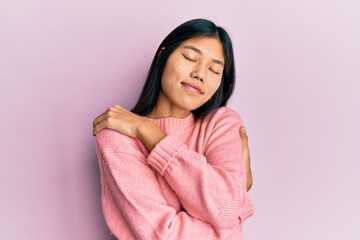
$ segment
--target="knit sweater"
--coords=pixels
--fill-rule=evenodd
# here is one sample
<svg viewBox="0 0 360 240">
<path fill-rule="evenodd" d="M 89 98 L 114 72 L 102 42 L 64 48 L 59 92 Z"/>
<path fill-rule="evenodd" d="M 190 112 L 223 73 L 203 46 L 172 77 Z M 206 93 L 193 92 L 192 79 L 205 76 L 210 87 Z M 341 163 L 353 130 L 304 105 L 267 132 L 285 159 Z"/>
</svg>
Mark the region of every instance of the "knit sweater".
<svg viewBox="0 0 360 240">
<path fill-rule="evenodd" d="M 167 239 L 202 240 L 222 239 L 237 240 L 241 239 L 242 225 L 245 219 L 252 215 L 254 210 L 246 189 L 246 174 L 242 157 L 242 146 L 239 130 L 242 122 L 238 114 L 226 107 L 222 107 L 212 115 L 195 121 L 193 114 L 183 119 L 174 118 L 148 119 L 158 125 L 168 135 L 159 142 L 151 152 L 137 139 L 131 138 L 109 129 L 104 129 L 96 135 L 97 151 L 101 175 L 102 199 L 103 214 L 109 228 L 116 237 L 121 240 L 142 239 L 150 240 Z"/>
</svg>

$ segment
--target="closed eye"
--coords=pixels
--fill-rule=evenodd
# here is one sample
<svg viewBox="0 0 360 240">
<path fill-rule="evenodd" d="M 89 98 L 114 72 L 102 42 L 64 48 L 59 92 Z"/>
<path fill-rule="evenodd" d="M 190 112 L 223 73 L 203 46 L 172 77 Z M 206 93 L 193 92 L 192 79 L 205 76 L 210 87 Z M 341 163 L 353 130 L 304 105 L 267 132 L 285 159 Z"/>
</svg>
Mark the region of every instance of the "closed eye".
<svg viewBox="0 0 360 240">
<path fill-rule="evenodd" d="M 183 55 L 185 59 L 192 62 L 196 62 L 197 61 L 190 58 L 185 55 Z"/>
<path fill-rule="evenodd" d="M 215 74 L 219 75 L 220 73 L 221 72 L 214 71 L 214 70 L 210 68 L 209 70 Z"/>
</svg>

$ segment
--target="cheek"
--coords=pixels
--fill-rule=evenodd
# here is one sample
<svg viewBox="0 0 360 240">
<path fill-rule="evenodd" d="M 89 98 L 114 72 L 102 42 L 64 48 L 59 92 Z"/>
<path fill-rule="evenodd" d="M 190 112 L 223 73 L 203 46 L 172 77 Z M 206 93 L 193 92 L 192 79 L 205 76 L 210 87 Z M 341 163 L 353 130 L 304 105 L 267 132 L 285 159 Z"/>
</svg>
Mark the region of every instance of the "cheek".
<svg viewBox="0 0 360 240">
<path fill-rule="evenodd" d="M 187 71 L 186 66 L 184 66 L 180 64 L 178 65 L 174 64 L 170 64 L 166 66 L 162 74 L 162 80 L 165 81 L 174 83 L 182 81 L 184 81 L 185 75 Z"/>
<path fill-rule="evenodd" d="M 220 80 L 218 79 L 211 81 L 208 85 L 209 89 L 212 93 L 213 94 L 215 93 L 220 86 L 221 82 L 221 78 Z"/>
</svg>

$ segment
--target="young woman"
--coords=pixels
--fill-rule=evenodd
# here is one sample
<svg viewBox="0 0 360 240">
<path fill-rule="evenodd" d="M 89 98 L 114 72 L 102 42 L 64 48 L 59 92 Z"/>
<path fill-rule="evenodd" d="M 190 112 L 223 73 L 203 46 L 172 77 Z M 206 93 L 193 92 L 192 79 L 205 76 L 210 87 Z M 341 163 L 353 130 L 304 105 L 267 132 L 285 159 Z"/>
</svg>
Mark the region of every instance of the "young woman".
<svg viewBox="0 0 360 240">
<path fill-rule="evenodd" d="M 101 174 L 103 212 L 109 228 L 118 239 L 187 239 L 191 240 L 226 239 L 241 239 L 241 234 L 243 221 L 253 214 L 253 206 L 247 193 L 252 181 L 246 135 L 239 115 L 225 106 L 234 89 L 235 75 L 233 52 L 230 38 L 224 29 L 207 20 L 195 19 L 184 23 L 172 31 L 159 46 L 152 63 L 143 90 L 137 103 L 131 112 L 117 105 L 113 106 L 94 120 L 94 135 L 96 135 L 97 149 Z"/>
</svg>

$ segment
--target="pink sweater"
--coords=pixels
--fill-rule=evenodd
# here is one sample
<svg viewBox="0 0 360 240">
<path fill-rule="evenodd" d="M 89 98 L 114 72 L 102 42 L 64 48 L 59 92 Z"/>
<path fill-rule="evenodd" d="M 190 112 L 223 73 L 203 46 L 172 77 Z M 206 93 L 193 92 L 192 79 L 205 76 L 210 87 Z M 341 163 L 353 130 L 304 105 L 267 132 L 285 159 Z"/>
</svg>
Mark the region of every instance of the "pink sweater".
<svg viewBox="0 0 360 240">
<path fill-rule="evenodd" d="M 145 146 L 137 139 L 130 138 L 112 130 L 104 129 L 96 135 L 98 156 L 101 174 L 102 198 L 103 212 L 108 226 L 114 235 L 120 240 L 141 239 L 151 240 L 162 239 L 177 239 L 200 240 L 225 239 L 240 240 L 243 221 L 253 214 L 254 209 L 246 190 L 246 175 L 242 159 L 242 148 L 239 131 L 242 121 L 236 113 L 228 108 L 222 107 L 212 116 L 195 122 L 193 114 L 184 119 L 171 118 L 155 119 L 150 119 L 166 132 L 167 136 L 157 144 L 153 150 L 149 153 Z"/>
</svg>

